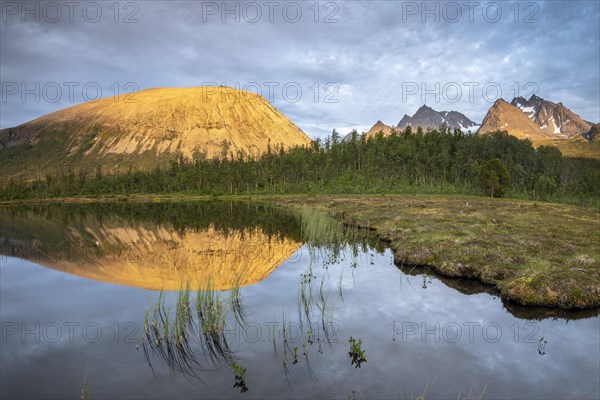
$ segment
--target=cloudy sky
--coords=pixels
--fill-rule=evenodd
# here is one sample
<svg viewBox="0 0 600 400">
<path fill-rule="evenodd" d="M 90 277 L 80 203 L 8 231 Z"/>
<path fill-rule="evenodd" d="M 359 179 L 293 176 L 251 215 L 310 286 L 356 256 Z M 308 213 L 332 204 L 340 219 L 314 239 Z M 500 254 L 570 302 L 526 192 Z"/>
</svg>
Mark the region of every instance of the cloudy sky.
<svg viewBox="0 0 600 400">
<path fill-rule="evenodd" d="M 512 1 L 508 2 L 314 1 L 271 1 L 242 2 L 172 1 L 43 2 L 3 1 L 0 28 L 0 72 L 2 84 L 0 127 L 5 128 L 86 100 L 155 87 L 186 87 L 214 83 L 260 92 L 311 137 L 323 136 L 335 128 L 344 134 L 352 129 L 365 130 L 378 120 L 395 126 L 405 113 L 412 115 L 423 102 L 437 110 L 457 110 L 479 123 L 495 99 L 501 96 L 509 101 L 517 95 L 528 97 L 533 93 L 549 100 L 560 102 L 589 121 L 600 122 L 600 3 L 596 1 Z"/>
</svg>

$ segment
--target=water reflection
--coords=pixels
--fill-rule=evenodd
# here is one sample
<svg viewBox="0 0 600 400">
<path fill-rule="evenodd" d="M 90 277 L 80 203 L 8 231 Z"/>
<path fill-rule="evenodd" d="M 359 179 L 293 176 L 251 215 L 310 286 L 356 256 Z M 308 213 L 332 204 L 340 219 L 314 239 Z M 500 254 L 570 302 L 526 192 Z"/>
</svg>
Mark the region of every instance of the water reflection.
<svg viewBox="0 0 600 400">
<path fill-rule="evenodd" d="M 146 362 L 155 377 L 182 377 L 190 381 L 203 381 L 204 372 L 226 367 L 234 373 L 234 387 L 244 393 L 248 391 L 246 368 L 228 340 L 227 332 L 247 330 L 247 316 L 239 288 L 261 282 L 284 262 L 293 262 L 292 256 L 301 257 L 300 247 L 304 244 L 316 268 L 324 272 L 331 266 L 350 258 L 353 275 L 358 263 L 356 259 L 359 253 L 370 251 L 371 265 L 374 251 L 384 248 L 366 232 L 348 227 L 320 212 L 304 208 L 285 210 L 263 204 L 209 202 L 196 204 L 133 204 L 49 205 L 3 208 L 0 213 L 2 254 L 35 262 L 59 271 L 100 281 L 161 291 L 145 311 L 141 346 Z M 334 317 L 336 304 L 343 304 L 342 275 L 337 290 L 330 290 L 330 275 L 314 273 L 312 261 L 297 282 L 297 317 L 286 311 L 272 333 L 273 354 L 280 364 L 291 389 L 293 377 L 289 367 L 303 365 L 311 378 L 316 379 L 311 368 L 311 353 L 324 354 L 324 347 L 338 342 Z M 351 364 L 358 366 L 367 360 L 357 352 Z M 360 341 L 350 347 L 361 346 Z"/>
<path fill-rule="evenodd" d="M 10 257 L 1 268 L 2 325 L 16 329 L 2 346 L 2 397 L 72 397 L 81 391 L 81 378 L 88 365 L 94 394 L 100 398 L 125 397 L 141 398 L 194 397 L 228 398 L 341 397 L 355 392 L 357 398 L 418 397 L 426 387 L 428 398 L 459 397 L 472 387 L 475 399 L 484 392 L 498 398 L 598 397 L 598 311 L 586 310 L 586 314 L 519 307 L 500 303 L 495 291 L 476 282 L 444 278 L 429 270 L 393 265 L 393 254 L 367 237 L 305 208 L 287 212 L 268 205 L 253 204 L 205 203 L 201 205 L 184 204 L 49 206 L 3 209 L 0 214 L 3 254 L 13 254 L 32 260 L 45 260 L 50 270 Z M 260 236 L 264 247 L 289 243 L 300 248 L 279 267 L 269 265 L 270 272 L 256 284 L 244 286 L 244 268 L 223 264 L 220 260 L 236 260 L 215 252 L 189 252 L 206 261 L 205 269 L 224 273 L 214 265 L 236 272 L 222 282 L 211 274 L 197 275 L 195 283 L 171 260 L 186 244 L 168 242 L 173 238 L 184 241 L 208 232 L 225 240 L 248 240 Z M 79 276 L 88 277 L 86 270 L 99 271 L 100 260 L 113 270 L 99 279 L 113 283 L 124 263 L 109 263 L 126 243 L 156 257 L 166 251 L 164 274 L 155 292 L 122 285 L 111 285 L 62 273 L 53 264 L 77 264 Z M 31 334 L 21 341 L 21 323 L 31 331 L 35 324 L 64 326 L 79 320 L 75 342 L 32 342 Z M 81 325 L 96 323 L 105 332 L 100 342 L 82 341 Z M 137 261 L 141 271 L 132 279 L 130 270 L 123 274 L 132 282 L 145 282 L 144 263 L 161 268 L 154 260 Z M 74 241 L 98 252 L 69 249 Z M 140 328 L 123 330 L 115 337 L 114 326 Z M 252 254 L 270 254 L 256 250 Z"/>
<path fill-rule="evenodd" d="M 160 367 L 166 367 L 170 376 L 182 376 L 188 380 L 202 380 L 203 372 L 225 367 L 233 371 L 235 375 L 235 386 L 242 393 L 249 391 L 245 378 L 246 368 L 241 365 L 242 360 L 229 343 L 228 336 L 233 332 L 246 332 L 253 327 L 247 325 L 247 315 L 240 289 L 236 287 L 226 292 L 215 290 L 209 280 L 204 288 L 192 293 L 189 282 L 179 289 L 170 303 L 164 291 L 160 292 L 155 303 L 146 309 L 142 345 L 146 361 L 156 376 L 161 376 Z M 303 365 L 311 379 L 318 380 L 311 370 L 310 353 L 324 354 L 324 345 L 331 350 L 341 340 L 336 336 L 338 328 L 334 320 L 335 312 L 343 302 L 342 275 L 340 274 L 338 289 L 331 290 L 332 276 L 326 273 L 329 265 L 337 264 L 348 251 L 335 251 L 337 258 L 329 254 L 322 262 L 318 272 L 313 270 L 313 262 L 309 264 L 307 271 L 301 274 L 298 284 L 297 316 L 283 311 L 281 323 L 271 324 L 272 332 L 268 332 L 268 341 L 272 342 L 274 358 L 279 361 L 289 387 L 293 389 L 291 366 Z M 358 368 L 367 361 L 362 346 L 363 340 L 349 337 L 351 365 Z M 320 260 L 324 249 L 317 252 L 312 249 L 313 255 L 311 260 Z M 355 251 L 350 251 L 349 258 L 354 258 Z"/>
<path fill-rule="evenodd" d="M 235 316 L 234 323 L 245 324 L 245 317 L 239 289 L 231 290 L 228 302 L 223 298 L 221 293 L 213 289 L 209 280 L 205 289 L 198 290 L 195 301 L 193 301 L 189 283 L 177 292 L 176 303 L 173 313 L 166 299 L 164 290 L 160 292 L 157 302 L 147 309 L 144 322 L 142 347 L 146 361 L 155 376 L 160 376 L 160 368 L 155 367 L 156 360 L 166 367 L 172 377 L 181 376 L 190 381 L 203 381 L 202 372 L 215 370 L 215 368 L 226 367 L 235 373 L 235 387 L 243 394 L 249 390 L 244 378 L 246 371 L 228 342 L 226 334 L 227 318 L 230 310 Z"/>
<path fill-rule="evenodd" d="M 0 216 L 2 254 L 22 258 L 65 272 L 96 280 L 155 290 L 178 290 L 182 282 L 189 281 L 196 288 L 210 279 L 214 289 L 225 290 L 262 281 L 277 267 L 298 251 L 301 245 L 298 220 L 293 216 L 268 206 L 231 203 L 206 203 L 201 206 L 188 204 L 149 204 L 142 207 L 118 204 L 74 205 L 54 205 L 2 209 Z"/>
<path fill-rule="evenodd" d="M 485 293 L 496 298 L 499 294 L 497 290 L 493 287 L 472 279 L 465 279 L 448 277 L 438 273 L 429 267 L 410 265 L 396 265 L 406 275 L 422 277 L 422 288 L 426 289 L 431 282 L 432 277 L 440 281 L 446 286 L 451 288 L 465 295 L 473 295 Z M 556 308 L 529 306 L 525 306 L 512 302 L 502 301 L 504 308 L 512 315 L 521 319 L 534 320 L 542 320 L 548 318 L 571 320 L 582 319 L 593 317 L 600 315 L 600 308 L 568 310 Z"/>
</svg>

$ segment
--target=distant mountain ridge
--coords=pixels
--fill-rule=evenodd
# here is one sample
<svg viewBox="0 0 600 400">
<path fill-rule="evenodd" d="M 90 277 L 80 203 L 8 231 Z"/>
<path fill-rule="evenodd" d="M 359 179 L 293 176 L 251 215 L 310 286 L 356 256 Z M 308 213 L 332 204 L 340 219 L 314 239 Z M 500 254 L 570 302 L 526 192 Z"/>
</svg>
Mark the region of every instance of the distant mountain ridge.
<svg viewBox="0 0 600 400">
<path fill-rule="evenodd" d="M 385 135 L 383 136 L 388 136 L 391 132 L 392 131 L 392 127 L 383 123 L 384 122 L 378 121 L 369 129 L 369 131 L 365 134 L 367 138 L 372 137 L 374 137 L 377 133 L 381 132 Z"/>
<path fill-rule="evenodd" d="M 411 116 L 405 114 L 396 126 L 390 126 L 379 120 L 363 135 L 368 139 L 374 137 L 381 131 L 385 137 L 395 130 L 398 134 L 410 126 L 414 131 L 420 126 L 424 131 L 438 129 L 444 125 L 452 129 L 458 129 L 464 132 L 470 131 L 475 134 L 485 134 L 498 131 L 504 131 L 520 139 L 528 139 L 536 146 L 545 145 L 558 147 L 565 156 L 584 157 L 600 159 L 600 140 L 598 136 L 600 125 L 588 122 L 562 104 L 546 100 L 533 94 L 528 100 L 522 97 L 516 97 L 509 103 L 503 99 L 497 99 L 489 109 L 480 125 L 471 120 L 462 113 L 455 111 L 437 111 L 427 105 L 423 105 Z M 346 142 L 351 140 L 353 134 L 349 133 L 341 141 Z M 361 139 L 361 134 L 357 134 L 357 139 Z"/>
<path fill-rule="evenodd" d="M 533 141 L 544 139 L 550 139 L 552 136 L 544 131 L 524 112 L 519 108 L 509 103 L 502 99 L 497 99 L 487 113 L 478 131 L 481 135 L 489 132 L 502 131 L 506 131 L 515 136 L 521 139 L 530 139 Z"/>
<path fill-rule="evenodd" d="M 517 107 L 531 119 L 534 124 L 547 134 L 560 136 L 566 138 L 571 138 L 589 131 L 592 125 L 567 108 L 561 103 L 555 103 L 534 95 L 528 100 L 522 97 L 516 97 L 511 101 L 511 105 Z"/>
<path fill-rule="evenodd" d="M 397 129 L 404 129 L 408 126 L 415 128 L 420 127 L 425 130 L 430 129 L 437 129 L 441 126 L 444 125 L 452 129 L 459 129 L 466 132 L 466 131 L 470 130 L 474 133 L 480 126 L 461 113 L 456 111 L 437 111 L 426 105 L 422 105 L 412 117 L 405 114 L 404 116 L 397 125 Z"/>
<path fill-rule="evenodd" d="M 420 126 L 423 130 L 436 129 L 443 125 L 453 129 L 459 129 L 464 132 L 470 131 L 477 134 L 484 134 L 497 131 L 505 131 L 521 139 L 530 139 L 535 146 L 544 145 L 551 145 L 559 147 L 564 155 L 600 158 L 600 150 L 598 135 L 600 124 L 592 124 L 570 110 L 561 103 L 555 103 L 532 94 L 528 100 L 522 97 L 516 97 L 509 103 L 503 99 L 498 99 L 490 108 L 480 126 L 458 111 L 437 111 L 426 105 L 421 106 L 413 116 L 405 115 L 394 128 L 378 120 L 365 134 L 365 138 L 374 137 L 378 132 L 382 132 L 386 137 L 393 130 L 400 132 L 410 126 L 414 130 Z M 349 141 L 352 135 L 348 134 L 343 141 Z"/>
<path fill-rule="evenodd" d="M 505 131 L 518 138 L 531 140 L 534 146 L 549 145 L 558 147 L 564 155 L 578 157 L 600 158 L 600 144 L 596 138 L 599 129 L 598 124 L 593 125 L 583 119 L 560 103 L 553 103 L 532 94 L 529 100 L 519 97 L 515 98 L 509 103 L 502 99 L 498 99 L 488 111 L 477 134 L 485 134 L 497 131 Z"/>
<path fill-rule="evenodd" d="M 505 130 L 514 135 L 523 138 L 531 138 L 535 143 L 535 139 L 570 139 L 586 134 L 592 130 L 592 125 L 567 108 L 561 103 L 555 103 L 532 94 L 529 100 L 519 97 L 514 98 L 509 105 L 504 99 L 497 100 L 487 113 L 478 132 L 485 133 L 496 130 Z"/>
</svg>

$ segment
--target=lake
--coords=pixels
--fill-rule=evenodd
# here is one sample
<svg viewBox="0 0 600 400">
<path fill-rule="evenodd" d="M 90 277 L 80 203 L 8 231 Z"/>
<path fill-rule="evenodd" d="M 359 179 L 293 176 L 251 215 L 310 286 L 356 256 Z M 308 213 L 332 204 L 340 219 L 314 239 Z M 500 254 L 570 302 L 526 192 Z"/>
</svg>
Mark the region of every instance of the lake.
<svg viewBox="0 0 600 400">
<path fill-rule="evenodd" d="M 494 290 L 472 281 L 445 278 L 425 269 L 394 265 L 392 251 L 366 231 L 346 227 L 322 213 L 305 208 L 285 209 L 269 203 L 215 202 L 186 203 L 116 203 L 13 206 L 0 208 L 0 312 L 2 328 L 1 375 L 1 398 L 80 398 L 85 388 L 91 398 L 293 398 L 464 398 L 591 399 L 600 397 L 600 319 L 598 310 L 569 311 L 526 307 L 503 303 Z"/>
</svg>

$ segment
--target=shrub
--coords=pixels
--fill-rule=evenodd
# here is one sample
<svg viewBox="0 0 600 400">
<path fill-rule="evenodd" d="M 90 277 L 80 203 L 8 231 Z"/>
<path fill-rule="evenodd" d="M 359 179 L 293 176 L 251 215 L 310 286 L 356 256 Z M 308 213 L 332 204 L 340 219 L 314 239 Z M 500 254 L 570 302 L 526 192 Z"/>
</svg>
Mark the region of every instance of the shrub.
<svg viewBox="0 0 600 400">
<path fill-rule="evenodd" d="M 535 189 L 537 194 L 542 197 L 549 196 L 555 193 L 558 188 L 556 181 L 552 178 L 546 175 L 542 175 L 538 177 L 535 185 Z"/>
<path fill-rule="evenodd" d="M 492 197 L 501 197 L 510 186 L 510 176 L 506 167 L 499 158 L 493 158 L 486 161 L 482 166 L 480 172 L 480 182 L 483 189 Z"/>
</svg>

